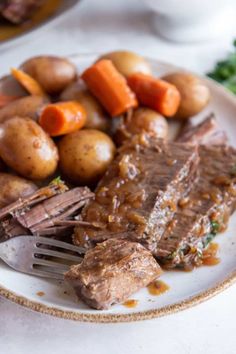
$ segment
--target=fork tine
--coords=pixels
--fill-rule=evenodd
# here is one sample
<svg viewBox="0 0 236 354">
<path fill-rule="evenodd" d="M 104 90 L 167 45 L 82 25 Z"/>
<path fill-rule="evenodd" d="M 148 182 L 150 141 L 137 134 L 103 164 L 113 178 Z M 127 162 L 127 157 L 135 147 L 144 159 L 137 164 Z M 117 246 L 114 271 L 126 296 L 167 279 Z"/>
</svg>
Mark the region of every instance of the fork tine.
<svg viewBox="0 0 236 354">
<path fill-rule="evenodd" d="M 81 262 L 83 258 L 81 257 L 72 255 L 68 253 L 64 253 L 59 251 L 55 251 L 51 249 L 40 248 L 36 248 L 38 249 L 34 252 L 41 255 L 45 255 L 60 258 L 66 260 L 72 261 L 76 263 L 80 263 Z"/>
<path fill-rule="evenodd" d="M 68 270 L 69 270 L 70 266 L 65 264 L 63 264 L 56 262 L 43 259 L 38 258 L 34 258 L 33 263 L 34 267 L 35 265 L 45 266 L 49 267 L 48 271 L 55 272 L 62 274 Z M 32 268 L 34 269 L 36 268 Z"/>
<path fill-rule="evenodd" d="M 62 274 L 55 273 L 35 268 L 32 272 L 31 274 L 36 276 L 48 278 L 60 280 L 64 280 L 64 275 Z"/>
<path fill-rule="evenodd" d="M 80 247 L 72 245 L 71 244 L 56 240 L 50 238 L 37 236 L 36 239 L 36 243 L 39 244 L 49 245 L 60 248 L 73 251 L 79 253 L 83 254 L 87 251 L 82 247 Z"/>
</svg>

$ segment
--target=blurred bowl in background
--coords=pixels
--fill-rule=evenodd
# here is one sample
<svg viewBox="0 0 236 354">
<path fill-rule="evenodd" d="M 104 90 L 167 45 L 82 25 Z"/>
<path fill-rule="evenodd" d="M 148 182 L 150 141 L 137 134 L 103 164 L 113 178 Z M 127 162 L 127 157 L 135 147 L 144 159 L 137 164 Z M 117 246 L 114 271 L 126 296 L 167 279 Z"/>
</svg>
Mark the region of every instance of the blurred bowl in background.
<svg viewBox="0 0 236 354">
<path fill-rule="evenodd" d="M 221 36 L 234 28 L 234 24 L 236 12 L 236 4 L 235 0 L 143 0 L 153 9 L 153 23 L 156 30 L 160 35 L 170 40 L 178 42 L 188 42 L 205 40 Z"/>
</svg>

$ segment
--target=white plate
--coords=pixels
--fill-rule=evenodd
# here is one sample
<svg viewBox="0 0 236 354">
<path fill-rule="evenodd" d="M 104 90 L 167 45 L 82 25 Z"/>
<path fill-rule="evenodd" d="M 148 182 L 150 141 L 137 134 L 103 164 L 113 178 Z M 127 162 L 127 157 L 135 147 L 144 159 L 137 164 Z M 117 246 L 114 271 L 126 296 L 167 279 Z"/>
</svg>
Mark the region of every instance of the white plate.
<svg viewBox="0 0 236 354">
<path fill-rule="evenodd" d="M 161 279 L 167 283 L 170 287 L 169 291 L 159 296 L 151 296 L 145 288 L 130 297 L 139 301 L 137 307 L 133 308 L 128 308 L 121 305 L 117 305 L 106 311 L 100 311 L 92 310 L 82 303 L 77 301 L 72 289 L 64 283 L 26 275 L 15 272 L 2 263 L 0 263 L 0 294 L 18 303 L 31 309 L 56 316 L 81 321 L 104 322 L 132 321 L 152 318 L 164 315 L 178 311 L 194 305 L 207 299 L 221 291 L 231 284 L 236 280 L 236 213 L 231 219 L 227 232 L 216 237 L 216 241 L 220 246 L 219 255 L 221 259 L 221 263 L 213 267 L 202 267 L 197 269 L 192 272 L 179 272 L 175 271 L 165 272 Z M 236 99 L 222 87 L 211 80 L 205 79 L 207 84 L 210 88 L 212 97 L 211 103 L 201 116 L 204 116 L 213 111 L 216 115 L 223 128 L 227 131 L 232 145 L 236 146 L 236 120 L 235 116 L 236 108 Z M 179 69 L 172 65 L 165 63 L 161 63 L 154 60 L 150 60 L 155 75 L 160 75 Z M 95 59 L 95 55 L 79 55 L 70 57 L 77 65 L 80 72 Z M 39 292 L 44 292 L 43 296 L 38 295 Z"/>
</svg>

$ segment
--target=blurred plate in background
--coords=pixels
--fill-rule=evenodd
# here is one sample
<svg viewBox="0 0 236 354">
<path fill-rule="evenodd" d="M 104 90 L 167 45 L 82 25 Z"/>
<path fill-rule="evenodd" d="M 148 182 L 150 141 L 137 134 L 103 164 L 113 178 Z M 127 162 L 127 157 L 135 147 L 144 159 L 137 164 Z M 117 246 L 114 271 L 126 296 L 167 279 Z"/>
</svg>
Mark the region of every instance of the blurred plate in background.
<svg viewBox="0 0 236 354">
<path fill-rule="evenodd" d="M 37 10 L 30 20 L 21 25 L 13 25 L 6 21 L 0 22 L 0 50 L 6 49 L 12 46 L 18 45 L 23 41 L 30 38 L 31 35 L 38 30 L 49 27 L 49 25 L 53 25 L 73 8 L 75 7 L 79 0 L 51 0 L 46 2 L 39 10 Z"/>
</svg>

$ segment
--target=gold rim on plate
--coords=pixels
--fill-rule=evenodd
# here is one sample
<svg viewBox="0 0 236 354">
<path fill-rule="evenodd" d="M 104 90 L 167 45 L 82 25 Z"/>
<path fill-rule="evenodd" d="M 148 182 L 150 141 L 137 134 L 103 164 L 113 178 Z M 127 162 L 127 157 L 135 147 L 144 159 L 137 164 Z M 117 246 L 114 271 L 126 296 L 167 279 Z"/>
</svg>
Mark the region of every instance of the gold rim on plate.
<svg viewBox="0 0 236 354">
<path fill-rule="evenodd" d="M 72 311 L 64 311 L 54 307 L 50 307 L 28 299 L 22 296 L 18 296 L 13 292 L 1 286 L 0 287 L 0 295 L 13 302 L 34 311 L 60 318 L 83 322 L 106 323 L 132 322 L 136 321 L 147 320 L 175 313 L 189 308 L 209 299 L 223 291 L 236 282 L 236 270 L 223 281 L 217 284 L 211 288 L 202 292 L 201 293 L 187 299 L 171 305 L 161 307 L 161 308 L 128 314 L 103 314 L 99 313 L 89 314 Z"/>
</svg>

